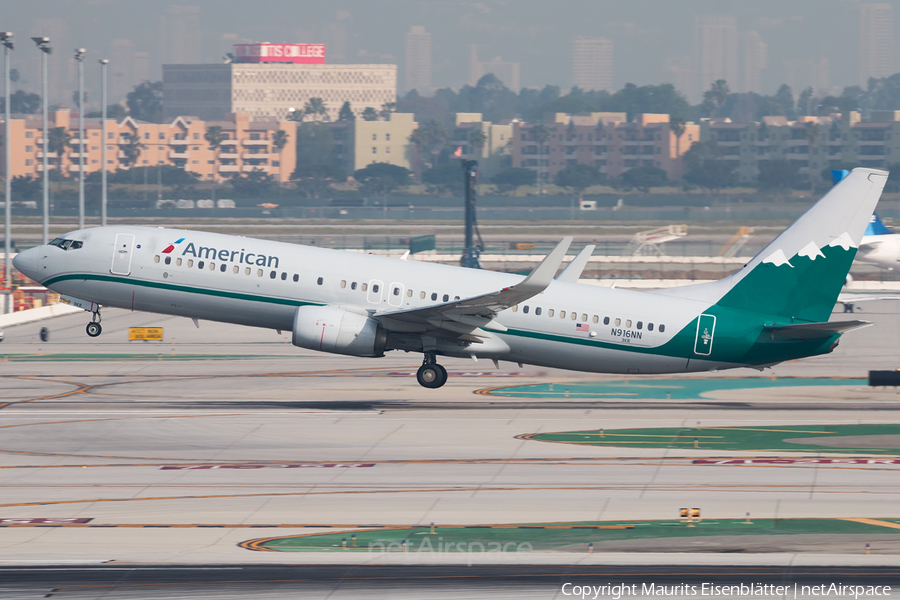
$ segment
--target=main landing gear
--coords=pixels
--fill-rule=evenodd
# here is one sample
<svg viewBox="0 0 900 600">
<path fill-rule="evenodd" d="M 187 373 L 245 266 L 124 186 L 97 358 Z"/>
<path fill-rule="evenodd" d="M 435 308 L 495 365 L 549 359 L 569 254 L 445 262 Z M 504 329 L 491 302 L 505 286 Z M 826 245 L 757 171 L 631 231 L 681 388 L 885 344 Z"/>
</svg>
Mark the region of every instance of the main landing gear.
<svg viewBox="0 0 900 600">
<path fill-rule="evenodd" d="M 417 370 L 417 380 L 420 385 L 424 387 L 433 389 L 441 387 L 446 383 L 448 376 L 446 369 L 442 366 L 436 363 L 436 355 L 434 351 L 426 351 L 422 366 Z"/>
<path fill-rule="evenodd" d="M 86 328 L 86 332 L 88 336 L 93 337 L 97 337 L 102 333 L 102 328 L 100 323 L 101 319 L 100 311 L 99 307 L 93 313 L 91 322 L 87 324 Z"/>
</svg>

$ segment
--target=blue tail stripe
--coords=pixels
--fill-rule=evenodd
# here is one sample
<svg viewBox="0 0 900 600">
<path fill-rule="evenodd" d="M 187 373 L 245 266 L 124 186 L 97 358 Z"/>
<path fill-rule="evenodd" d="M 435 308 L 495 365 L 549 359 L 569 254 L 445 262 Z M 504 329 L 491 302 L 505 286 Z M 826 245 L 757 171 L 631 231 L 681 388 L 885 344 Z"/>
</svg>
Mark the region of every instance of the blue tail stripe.
<svg viewBox="0 0 900 600">
<path fill-rule="evenodd" d="M 874 213 L 871 218 L 869 223 L 865 231 L 864 236 L 873 236 L 894 234 L 893 232 L 884 225 L 876 213 Z"/>
</svg>

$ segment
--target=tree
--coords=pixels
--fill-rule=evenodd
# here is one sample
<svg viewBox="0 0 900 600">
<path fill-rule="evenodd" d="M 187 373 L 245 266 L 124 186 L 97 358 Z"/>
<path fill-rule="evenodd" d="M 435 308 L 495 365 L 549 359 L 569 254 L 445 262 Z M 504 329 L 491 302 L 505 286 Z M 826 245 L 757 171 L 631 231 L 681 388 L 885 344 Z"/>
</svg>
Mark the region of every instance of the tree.
<svg viewBox="0 0 900 600">
<path fill-rule="evenodd" d="M 385 196 L 393 190 L 411 183 L 411 171 L 405 168 L 387 163 L 372 163 L 354 172 L 354 178 L 363 185 L 363 190 L 374 195 Z"/>
<path fill-rule="evenodd" d="M 126 102 L 130 116 L 135 119 L 153 123 L 163 123 L 163 85 L 161 81 L 153 82 L 146 81 L 134 87 L 133 91 L 128 93 L 126 98 Z"/>
<path fill-rule="evenodd" d="M 314 97 L 316 98 L 310 98 L 304 106 L 303 111 L 304 115 L 311 117 L 313 121 L 327 121 L 329 120 L 326 107 L 323 100 L 320 98 Z"/>
<path fill-rule="evenodd" d="M 47 141 L 48 145 L 48 152 L 57 153 L 57 174 L 63 177 L 63 161 L 72 139 L 71 135 L 66 127 L 55 127 L 50 129 L 49 128 Z"/>
<path fill-rule="evenodd" d="M 450 193 L 456 195 L 461 195 L 463 191 L 464 174 L 457 161 L 443 163 L 432 168 L 424 172 L 422 176 L 423 181 L 431 186 L 437 191 L 443 193 Z"/>
<path fill-rule="evenodd" d="M 592 186 L 602 183 L 604 178 L 602 173 L 594 166 L 582 164 L 567 167 L 556 174 L 554 181 L 556 185 L 570 189 L 574 192 L 581 198 L 585 189 Z"/>
<path fill-rule="evenodd" d="M 204 139 L 208 142 L 210 150 L 215 152 L 213 175 L 213 179 L 217 181 L 218 179 L 218 169 L 219 155 L 222 143 L 227 137 L 224 133 L 221 126 L 208 126 L 204 135 Z"/>
<path fill-rule="evenodd" d="M 676 156 L 680 156 L 680 140 L 686 130 L 684 117 L 671 117 L 669 126 L 671 133 L 675 136 L 676 148 Z"/>
<path fill-rule="evenodd" d="M 80 100 L 78 90 L 74 90 L 72 93 L 72 97 L 73 105 L 75 106 L 79 113 L 81 113 L 82 109 Z M 89 97 L 88 90 L 84 90 L 84 101 L 88 103 Z"/>
<path fill-rule="evenodd" d="M 332 184 L 345 179 L 344 173 L 343 169 L 333 165 L 327 165 L 319 164 L 313 165 L 299 163 L 292 177 L 295 181 L 298 190 L 309 198 L 317 198 L 330 188 Z"/>
<path fill-rule="evenodd" d="M 480 157 L 482 153 L 483 149 L 487 142 L 487 137 L 480 127 L 471 131 L 468 137 L 469 144 L 473 147 L 474 151 L 473 154 Z"/>
<path fill-rule="evenodd" d="M 501 191 L 510 191 L 524 185 L 535 185 L 537 178 L 537 174 L 534 170 L 523 168 L 511 168 L 501 171 L 492 177 L 490 181 L 498 186 Z"/>
<path fill-rule="evenodd" d="M 725 104 L 728 98 L 730 91 L 727 83 L 724 79 L 719 79 L 712 83 L 710 89 L 704 92 L 704 98 L 701 106 L 701 110 L 705 116 L 710 117 L 716 116 L 719 111 Z"/>
<path fill-rule="evenodd" d="M 14 201 L 29 200 L 35 199 L 41 194 L 42 188 L 42 183 L 39 178 L 23 175 L 21 176 L 14 176 L 11 181 L 11 194 Z"/>
<path fill-rule="evenodd" d="M 298 110 L 291 108 L 293 109 L 289 109 L 286 119 L 293 122 L 304 122 L 304 114 L 303 110 Z"/>
<path fill-rule="evenodd" d="M 355 116 L 353 112 L 349 101 L 345 101 L 341 107 L 339 112 L 338 121 L 346 122 L 350 122 L 355 120 Z"/>
<path fill-rule="evenodd" d="M 112 104 L 107 106 L 107 118 L 119 121 L 123 119 L 128 115 L 128 111 L 120 104 Z M 92 111 L 85 114 L 86 118 L 102 118 L 102 111 Z"/>
<path fill-rule="evenodd" d="M 433 169 L 437 164 L 439 155 L 445 144 L 448 137 L 447 133 L 443 125 L 439 122 L 435 120 L 431 120 L 419 125 L 410 137 L 410 141 L 418 148 L 432 154 L 431 165 Z"/>
<path fill-rule="evenodd" d="M 372 107 L 366 107 L 362 114 L 362 119 L 366 121 L 374 121 L 378 120 L 378 114 L 376 110 Z"/>
<path fill-rule="evenodd" d="M 537 143 L 539 148 L 538 171 L 538 177 L 540 188 L 539 192 L 542 196 L 544 192 L 544 186 L 545 176 L 543 154 L 544 156 L 544 147 L 550 136 L 548 129 L 542 124 L 539 124 L 532 128 L 532 134 L 533 138 Z"/>
<path fill-rule="evenodd" d="M 268 195 L 277 187 L 277 183 L 273 177 L 259 170 L 255 170 L 244 176 L 238 176 L 231 179 L 232 186 L 236 195 L 246 198 L 255 198 L 264 197 Z"/>
<path fill-rule="evenodd" d="M 799 168 L 797 164 L 786 160 L 772 160 L 761 162 L 759 166 L 759 174 L 757 179 L 758 189 L 765 190 L 790 189 L 796 185 L 799 179 Z"/>
<path fill-rule="evenodd" d="M 40 111 L 42 102 L 39 95 L 32 93 L 28 93 L 21 90 L 18 90 L 10 95 L 10 112 L 13 114 L 34 114 Z M 0 97 L 0 112 L 5 112 L 5 98 Z"/>
<path fill-rule="evenodd" d="M 136 165 L 141 153 L 146 147 L 141 141 L 139 136 L 135 133 L 126 133 L 122 135 L 125 144 L 120 143 L 119 148 L 123 155 L 123 162 L 130 167 Z"/>
<path fill-rule="evenodd" d="M 397 110 L 397 103 L 392 102 L 383 104 L 381 109 L 378 114 L 378 115 L 382 120 L 386 121 L 390 120 L 390 115 Z"/>
<path fill-rule="evenodd" d="M 735 172 L 735 165 L 730 161 L 723 159 L 724 149 L 714 141 L 695 142 L 683 157 L 687 170 L 683 178 L 687 182 L 707 189 L 716 192 L 721 189 L 734 186 L 737 182 L 737 176 Z"/>
<path fill-rule="evenodd" d="M 774 101 L 778 106 L 780 110 L 780 114 L 785 116 L 790 120 L 796 119 L 796 113 L 792 91 L 788 85 L 783 84 L 778 89 L 774 97 Z"/>
<path fill-rule="evenodd" d="M 806 87 L 801 93 L 797 101 L 796 111 L 799 116 L 805 116 L 814 115 L 816 112 L 816 104 L 814 96 L 814 92 L 812 87 Z"/>
<path fill-rule="evenodd" d="M 624 185 L 630 188 L 636 188 L 644 192 L 648 192 L 650 187 L 659 187 L 665 185 L 668 181 L 667 175 L 666 171 L 660 168 L 651 166 L 642 166 L 629 169 L 622 174 L 621 180 Z"/>
<path fill-rule="evenodd" d="M 805 128 L 806 139 L 809 143 L 808 164 L 808 171 L 811 189 L 811 194 L 815 194 L 816 178 L 813 166 L 813 160 L 818 148 L 818 142 L 821 136 L 821 128 L 817 123 L 807 122 Z"/>
<path fill-rule="evenodd" d="M 283 149 L 287 144 L 289 140 L 289 137 L 286 131 L 280 129 L 272 133 L 272 145 L 274 149 L 275 149 L 279 156 L 279 165 L 282 161 L 281 154 Z"/>
</svg>

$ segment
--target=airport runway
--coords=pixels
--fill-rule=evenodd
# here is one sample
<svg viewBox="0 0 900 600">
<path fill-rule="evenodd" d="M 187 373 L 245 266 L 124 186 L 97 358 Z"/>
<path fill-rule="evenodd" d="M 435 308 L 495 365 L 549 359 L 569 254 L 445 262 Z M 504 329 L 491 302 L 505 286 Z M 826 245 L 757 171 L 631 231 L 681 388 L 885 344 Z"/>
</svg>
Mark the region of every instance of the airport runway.
<svg viewBox="0 0 900 600">
<path fill-rule="evenodd" d="M 396 353 L 378 361 L 316 354 L 291 346 L 288 334 L 201 322 L 199 330 L 189 320 L 106 309 L 100 339 L 85 336 L 86 313 L 6 329 L 0 354 L 0 563 L 13 567 L 79 561 L 88 565 L 154 563 L 195 565 L 388 563 L 402 558 L 336 548 L 312 552 L 255 551 L 239 544 L 255 539 L 358 530 L 365 527 L 455 526 L 677 520 L 679 507 L 700 507 L 705 523 L 751 516 L 760 519 L 866 519 L 877 521 L 872 534 L 842 536 L 811 530 L 806 535 L 614 540 L 597 537 L 592 555 L 581 545 L 507 556 L 405 555 L 402 561 L 454 564 L 603 564 L 642 561 L 664 565 L 694 551 L 689 561 L 714 562 L 736 551 L 755 564 L 855 564 L 872 566 L 900 564 L 900 522 L 900 496 L 900 465 L 888 451 L 875 462 L 834 460 L 870 455 L 809 446 L 794 452 L 746 451 L 714 447 L 634 447 L 572 445 L 529 439 L 524 434 L 655 428 L 754 428 L 900 424 L 900 397 L 894 389 L 873 390 L 858 382 L 870 370 L 900 367 L 900 302 L 872 302 L 854 317 L 875 321 L 877 326 L 848 334 L 833 355 L 781 365 L 763 373 L 747 370 L 701 375 L 705 379 L 741 377 L 845 377 L 848 383 L 763 387 L 715 386 L 692 397 L 605 393 L 515 397 L 496 392 L 497 387 L 554 383 L 556 391 L 577 383 L 621 384 L 623 378 L 502 364 L 498 372 L 490 362 L 444 361 L 452 377 L 442 390 L 424 390 L 414 382 L 418 355 Z M 128 326 L 164 326 L 165 342 L 127 342 Z M 51 329 L 48 343 L 38 340 L 41 326 Z M 40 579 L 33 570 L 25 570 L 21 581 Z"/>
</svg>

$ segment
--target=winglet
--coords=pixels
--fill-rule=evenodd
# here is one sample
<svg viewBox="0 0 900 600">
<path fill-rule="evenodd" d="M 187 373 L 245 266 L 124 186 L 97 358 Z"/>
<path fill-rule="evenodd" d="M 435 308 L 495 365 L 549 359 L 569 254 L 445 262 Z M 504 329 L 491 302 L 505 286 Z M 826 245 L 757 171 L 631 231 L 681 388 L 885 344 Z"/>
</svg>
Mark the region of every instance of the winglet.
<svg viewBox="0 0 900 600">
<path fill-rule="evenodd" d="M 595 245 L 588 245 L 576 256 L 556 278 L 557 281 L 572 283 L 576 283 L 581 276 L 595 248 Z"/>
<path fill-rule="evenodd" d="M 573 236 L 566 236 L 560 242 L 542 261 L 529 275 L 525 280 L 515 286 L 517 290 L 539 293 L 548 287 L 553 280 L 573 240 Z"/>
</svg>

